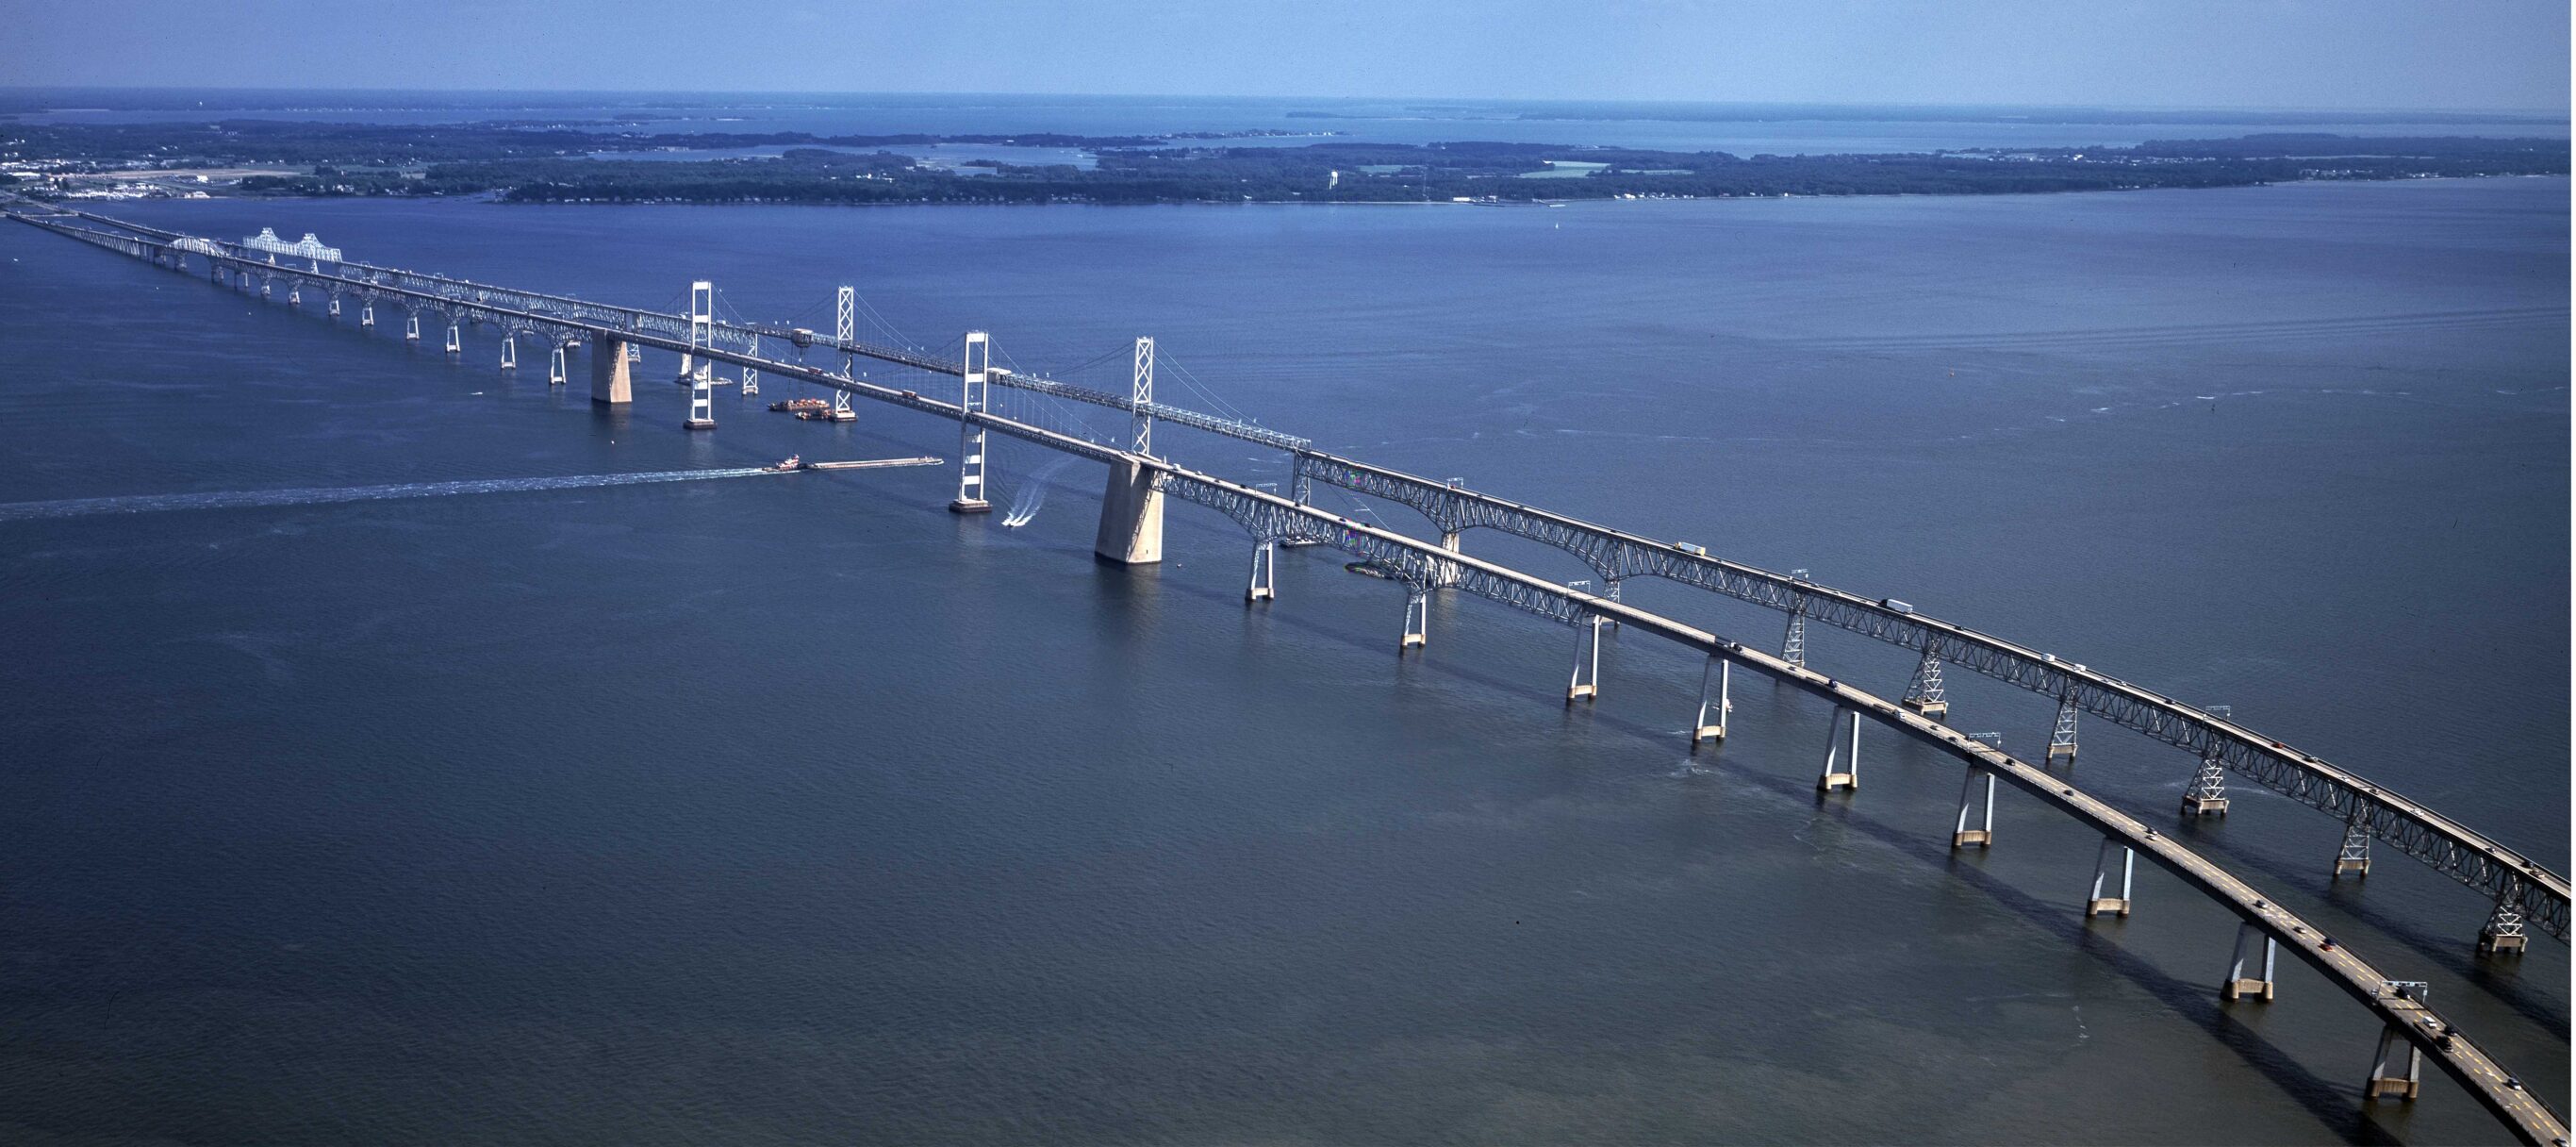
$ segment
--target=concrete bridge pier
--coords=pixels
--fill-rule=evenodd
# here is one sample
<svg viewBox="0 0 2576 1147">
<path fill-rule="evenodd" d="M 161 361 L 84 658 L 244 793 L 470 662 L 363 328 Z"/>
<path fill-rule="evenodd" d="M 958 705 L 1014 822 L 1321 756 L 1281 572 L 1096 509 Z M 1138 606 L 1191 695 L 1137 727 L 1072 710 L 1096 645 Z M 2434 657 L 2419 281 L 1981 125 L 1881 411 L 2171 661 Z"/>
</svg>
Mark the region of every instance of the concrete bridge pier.
<svg viewBox="0 0 2576 1147">
<path fill-rule="evenodd" d="M 2221 992 L 2222 999 L 2232 1001 L 2251 996 L 2267 1002 L 2273 999 L 2277 941 L 2248 921 L 2240 924 L 2228 975 Z M 2260 943 L 2259 976 L 2247 974 L 2257 968 L 2254 944 Z"/>
<path fill-rule="evenodd" d="M 2135 862 L 2134 849 L 2106 837 L 2097 853 L 2097 865 L 2085 911 L 2086 918 L 2110 913 L 2123 918 L 2130 916 Z M 2111 854 L 2114 847 L 2120 851 L 2117 896 L 2106 895 L 2111 876 Z"/>
<path fill-rule="evenodd" d="M 1712 654 L 1705 665 L 1697 714 L 1693 724 L 1692 743 L 1694 747 L 1705 741 L 1723 741 L 1727 732 L 1727 718 L 1731 710 L 1731 662 L 1719 655 Z M 1714 698 L 1711 693 L 1712 682 L 1716 686 Z"/>
<path fill-rule="evenodd" d="M 1156 564 L 1162 560 L 1164 494 L 1155 484 L 1155 472 L 1127 457 L 1111 462 L 1095 542 L 1095 553 L 1102 559 L 1121 564 Z M 981 512 L 988 508 L 978 499 L 976 509 L 962 508 L 967 496 L 961 492 L 960 500 L 950 508 L 959 512 Z"/>
<path fill-rule="evenodd" d="M 501 343 L 500 370 L 515 371 L 518 365 L 515 354 L 516 336 L 515 332 L 506 333 Z"/>
<path fill-rule="evenodd" d="M 1996 783 L 1995 774 L 1971 767 L 1966 774 L 1951 847 L 1957 849 L 1971 844 L 1990 848 Z M 1978 827 L 1969 827 L 1973 815 L 1977 819 Z M 1980 795 L 1978 782 L 1981 777 L 1984 781 Z"/>
<path fill-rule="evenodd" d="M 2383 1028 L 2364 1091 L 2364 1099 L 2394 1098 L 2407 1102 L 2415 1101 L 2420 1095 L 2421 1050 L 2393 1026 Z M 2398 1056 L 2401 1048 L 2403 1055 L 2402 1074 L 2399 1069 Z"/>
<path fill-rule="evenodd" d="M 1427 623 L 1429 596 L 1429 587 L 1425 585 L 1410 585 L 1405 612 L 1403 632 L 1399 647 L 1400 656 L 1404 650 L 1427 645 Z"/>
<path fill-rule="evenodd" d="M 561 341 L 556 341 L 552 347 L 549 368 L 549 386 L 562 386 L 568 382 L 566 355 L 567 349 Z"/>
<path fill-rule="evenodd" d="M 361 328 L 372 328 L 376 323 L 372 299 L 362 305 L 361 320 Z"/>
<path fill-rule="evenodd" d="M 1440 543 L 1442 549 L 1453 554 L 1462 554 L 1461 531 L 1453 528 L 1444 528 Z M 1458 567 L 1444 563 L 1439 568 L 1439 579 L 1437 584 L 1443 588 L 1454 588 L 1458 582 Z"/>
<path fill-rule="evenodd" d="M 300 281 L 291 282 L 289 296 L 287 302 L 290 307 L 300 308 Z"/>
<path fill-rule="evenodd" d="M 1861 716 L 1860 711 L 1837 705 L 1829 726 L 1828 744 L 1817 786 L 1820 792 L 1830 792 L 1840 789 L 1856 790 L 1858 786 L 1858 738 Z"/>
<path fill-rule="evenodd" d="M 452 355 L 461 354 L 461 333 L 459 324 L 451 322 L 447 328 L 445 348 L 445 353 Z"/>
<path fill-rule="evenodd" d="M 335 292 L 329 296 L 328 315 L 335 318 L 341 316 L 341 299 L 339 294 Z"/>
<path fill-rule="evenodd" d="M 1255 602 L 1275 599 L 1276 542 L 1272 539 L 1264 538 L 1256 541 L 1252 554 L 1252 561 L 1246 602 Z"/>
<path fill-rule="evenodd" d="M 418 315 L 414 313 L 406 313 L 405 340 L 411 342 L 420 342 L 420 332 Z"/>
<path fill-rule="evenodd" d="M 2214 747 L 2203 754 L 2193 780 L 2182 797 L 2181 810 L 2187 816 L 2226 815 L 2229 804 L 2226 794 L 2225 769 Z"/>
<path fill-rule="evenodd" d="M 1576 622 L 1577 640 L 1572 671 L 1567 692 L 1567 703 L 1598 698 L 1600 644 L 1603 620 L 1596 615 L 1587 615 Z"/>
<path fill-rule="evenodd" d="M 591 400 L 596 404 L 625 405 L 632 403 L 632 382 L 627 342 L 600 335 L 591 347 Z"/>
</svg>

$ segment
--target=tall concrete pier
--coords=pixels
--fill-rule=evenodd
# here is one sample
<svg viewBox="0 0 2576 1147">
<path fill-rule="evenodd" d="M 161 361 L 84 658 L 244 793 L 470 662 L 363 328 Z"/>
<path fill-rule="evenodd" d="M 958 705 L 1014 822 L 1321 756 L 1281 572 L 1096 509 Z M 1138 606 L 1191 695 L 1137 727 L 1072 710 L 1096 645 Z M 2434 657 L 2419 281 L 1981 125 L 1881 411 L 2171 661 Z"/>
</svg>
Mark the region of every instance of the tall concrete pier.
<svg viewBox="0 0 2576 1147">
<path fill-rule="evenodd" d="M 1155 564 L 1162 560 L 1164 494 L 1154 486 L 1155 473 L 1132 458 L 1111 461 L 1095 545 L 1096 553 L 1103 559 L 1123 564 Z"/>
<path fill-rule="evenodd" d="M 596 337 L 591 348 L 591 398 L 595 403 L 612 404 L 628 404 L 632 402 L 632 386 L 626 343 L 619 339 Z"/>
</svg>

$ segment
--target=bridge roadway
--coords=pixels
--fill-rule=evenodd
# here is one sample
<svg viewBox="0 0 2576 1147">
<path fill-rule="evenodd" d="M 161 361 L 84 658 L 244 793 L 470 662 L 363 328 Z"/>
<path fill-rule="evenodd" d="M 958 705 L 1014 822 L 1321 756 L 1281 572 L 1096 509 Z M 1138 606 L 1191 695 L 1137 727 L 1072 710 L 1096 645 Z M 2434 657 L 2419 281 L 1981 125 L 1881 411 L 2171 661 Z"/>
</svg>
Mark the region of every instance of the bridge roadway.
<svg viewBox="0 0 2576 1147">
<path fill-rule="evenodd" d="M 426 304 L 475 309 L 501 307 L 520 312 L 591 322 L 633 333 L 653 333 L 688 343 L 692 336 L 690 317 L 345 260 L 329 278 L 342 284 L 341 290 L 362 293 L 393 287 Z M 987 371 L 990 383 L 1147 416 L 1287 452 L 1307 448 L 1310 440 L 1241 421 L 1163 403 L 1136 403 L 1126 396 L 996 367 Z M 710 323 L 710 337 L 716 345 L 755 355 L 764 341 L 794 345 L 801 353 L 811 347 L 925 371 L 962 375 L 962 364 L 917 351 L 786 327 L 736 324 L 717 320 Z M 322 278 L 318 263 L 301 270 L 234 243 L 198 237 L 72 209 L 62 214 L 136 232 L 196 253 L 235 261 L 254 273 Z"/>
<path fill-rule="evenodd" d="M 687 340 L 477 302 L 471 306 L 493 317 L 701 355 L 961 422 L 972 423 L 1064 453 L 1152 473 L 1158 490 L 1219 511 L 1261 538 L 1301 540 L 1328 545 L 1384 566 L 1415 589 L 1443 585 L 1572 626 L 1602 618 L 1772 677 L 1849 710 L 1933 745 L 1961 760 L 1969 770 L 1999 778 L 2156 864 L 2229 909 L 2248 926 L 2303 960 L 2381 1019 L 2386 1029 L 2449 1074 L 2525 1143 L 2566 1147 L 2565 1122 L 2514 1080 L 2513 1076 L 2424 1002 L 2398 993 L 2389 978 L 2345 947 L 2326 948 L 2323 933 L 2199 855 L 2064 780 L 1864 690 L 1686 624 L 1603 596 L 1588 594 L 1271 493 L 1075 437 L 819 369 L 720 348 L 691 347 Z M 127 237 L 92 233 L 21 214 L 13 218 L 146 259 L 168 243 L 136 244 Z M 456 303 L 426 292 L 369 283 L 392 296 Z M 317 272 L 291 271 L 312 280 L 333 279 Z"/>
</svg>

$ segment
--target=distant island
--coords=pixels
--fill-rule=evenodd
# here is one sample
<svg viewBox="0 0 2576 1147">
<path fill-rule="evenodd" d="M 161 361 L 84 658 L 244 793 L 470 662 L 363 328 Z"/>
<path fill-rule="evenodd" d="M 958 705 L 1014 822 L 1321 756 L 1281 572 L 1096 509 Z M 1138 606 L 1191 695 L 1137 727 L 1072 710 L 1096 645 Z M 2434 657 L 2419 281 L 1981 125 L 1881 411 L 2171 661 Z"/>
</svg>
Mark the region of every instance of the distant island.
<svg viewBox="0 0 2576 1147">
<path fill-rule="evenodd" d="M 30 196 L 113 197 L 216 193 L 311 196 L 486 196 L 503 202 L 885 204 L 1416 202 L 1503 204 L 1595 199 L 1990 194 L 2245 186 L 2305 180 L 2372 180 L 2569 173 L 2570 142 L 2547 138 L 2361 137 L 2308 133 L 2155 141 L 2131 147 L 1970 149 L 1918 153 L 1779 156 L 1495 142 L 1242 144 L 1277 132 L 1095 137 L 1063 134 L 818 136 L 805 133 L 646 133 L 519 122 L 405 126 L 238 120 L 204 124 L 6 124 L 0 147 L 0 186 Z M 896 148 L 973 150 L 975 157 L 931 160 Z"/>
</svg>

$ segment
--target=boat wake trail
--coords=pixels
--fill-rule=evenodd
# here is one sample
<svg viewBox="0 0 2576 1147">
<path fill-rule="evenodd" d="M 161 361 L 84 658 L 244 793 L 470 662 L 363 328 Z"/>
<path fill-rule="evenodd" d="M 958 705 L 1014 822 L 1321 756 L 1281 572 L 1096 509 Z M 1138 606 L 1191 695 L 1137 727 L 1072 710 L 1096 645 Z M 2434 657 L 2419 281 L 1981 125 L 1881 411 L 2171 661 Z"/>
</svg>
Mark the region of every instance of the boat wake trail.
<svg viewBox="0 0 2576 1147">
<path fill-rule="evenodd" d="M 773 472 L 765 468 L 748 468 L 399 484 L 374 486 L 286 489 L 130 496 L 0 504 L 0 522 L 173 511 L 270 507 L 614 486 L 745 477 Z"/>
<path fill-rule="evenodd" d="M 1025 525 L 1036 516 L 1043 504 L 1049 479 L 1072 462 L 1072 457 L 1058 457 L 1034 472 L 1014 493 L 1013 501 L 1001 523 L 1005 528 L 1017 528 Z"/>
</svg>

